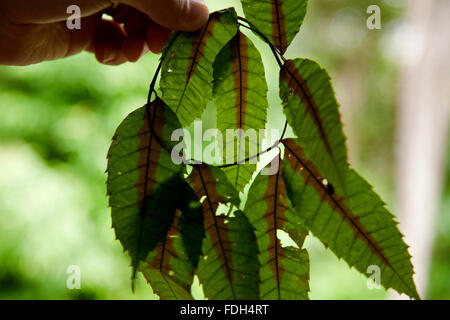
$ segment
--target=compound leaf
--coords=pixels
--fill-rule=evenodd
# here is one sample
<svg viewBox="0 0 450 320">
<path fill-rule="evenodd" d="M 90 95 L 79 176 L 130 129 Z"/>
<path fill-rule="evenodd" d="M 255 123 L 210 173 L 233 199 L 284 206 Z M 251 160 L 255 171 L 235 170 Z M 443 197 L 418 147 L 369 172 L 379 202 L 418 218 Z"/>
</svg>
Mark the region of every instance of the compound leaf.
<svg viewBox="0 0 450 320">
<path fill-rule="evenodd" d="M 301 248 L 308 231 L 295 213 L 291 211 L 291 206 L 286 194 L 286 190 L 280 167 L 274 175 L 258 175 L 250 188 L 244 212 L 248 217 L 255 229 L 259 252 L 258 258 L 260 263 L 260 298 L 285 300 L 308 299 L 309 283 L 309 257 L 307 251 Z M 296 243 L 298 247 L 282 247 L 278 235 L 279 229 L 287 232 Z M 281 165 L 279 155 L 272 161 L 277 165 Z"/>
<path fill-rule="evenodd" d="M 286 139 L 282 141 L 285 149 L 283 177 L 287 187 L 287 193 L 296 213 L 300 216 L 310 230 L 317 237 L 339 257 L 343 259 L 365 275 L 369 266 L 376 266 L 380 267 L 381 284 L 387 288 L 393 288 L 399 292 L 408 294 L 412 298 L 419 298 L 412 278 L 413 270 L 408 251 L 391 213 L 385 207 L 383 202 L 368 183 L 353 170 L 349 168 L 344 176 L 348 192 L 346 196 L 339 193 L 328 180 L 324 178 L 318 169 L 308 158 L 296 139 Z"/>
<path fill-rule="evenodd" d="M 258 299 L 258 276 L 257 247 L 252 228 L 245 217 L 238 211 L 232 216 L 218 215 L 217 211 L 220 204 L 238 205 L 238 198 L 237 193 L 220 169 L 202 164 L 195 165 L 189 177 L 194 190 L 202 205 L 204 218 L 205 237 L 202 248 L 203 256 L 199 261 L 197 272 L 207 298 L 212 299 Z"/>
<path fill-rule="evenodd" d="M 237 32 L 237 16 L 233 8 L 212 13 L 207 23 L 202 30 L 195 32 L 176 32 L 172 36 L 163 52 L 162 69 L 160 84 L 163 99 L 177 115 L 183 127 L 188 126 L 192 121 L 201 116 L 208 102 L 212 98 L 213 76 L 213 63 L 217 55 L 223 47 Z"/>
<path fill-rule="evenodd" d="M 305 15 L 307 7 L 307 0 L 241 0 L 243 10 L 247 20 L 254 26 L 282 53 L 284 53 L 295 36 L 299 31 Z"/>
</svg>

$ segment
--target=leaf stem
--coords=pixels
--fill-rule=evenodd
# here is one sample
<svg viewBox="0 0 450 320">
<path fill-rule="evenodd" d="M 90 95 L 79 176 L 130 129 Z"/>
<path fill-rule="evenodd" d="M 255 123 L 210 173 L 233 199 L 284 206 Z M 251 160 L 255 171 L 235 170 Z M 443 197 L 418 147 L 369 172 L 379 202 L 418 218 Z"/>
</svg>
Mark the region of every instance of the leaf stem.
<svg viewBox="0 0 450 320">
<path fill-rule="evenodd" d="M 152 96 L 153 91 L 156 95 L 155 87 L 157 78 L 160 72 L 162 64 L 163 58 L 162 56 L 159 63 L 154 76 L 152 80 L 150 85 L 149 90 L 147 101 L 147 105 L 150 105 Z"/>
</svg>

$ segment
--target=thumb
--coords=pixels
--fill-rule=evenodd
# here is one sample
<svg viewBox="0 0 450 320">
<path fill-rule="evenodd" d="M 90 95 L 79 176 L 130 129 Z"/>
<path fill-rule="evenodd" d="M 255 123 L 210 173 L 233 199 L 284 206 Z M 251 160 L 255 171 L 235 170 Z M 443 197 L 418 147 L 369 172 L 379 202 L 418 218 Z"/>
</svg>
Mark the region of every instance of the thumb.
<svg viewBox="0 0 450 320">
<path fill-rule="evenodd" d="M 149 16 L 153 21 L 162 26 L 172 30 L 190 31 L 194 31 L 199 29 L 206 23 L 209 16 L 209 10 L 203 0 L 121 0 L 120 2 L 131 6 L 139 10 Z"/>
</svg>

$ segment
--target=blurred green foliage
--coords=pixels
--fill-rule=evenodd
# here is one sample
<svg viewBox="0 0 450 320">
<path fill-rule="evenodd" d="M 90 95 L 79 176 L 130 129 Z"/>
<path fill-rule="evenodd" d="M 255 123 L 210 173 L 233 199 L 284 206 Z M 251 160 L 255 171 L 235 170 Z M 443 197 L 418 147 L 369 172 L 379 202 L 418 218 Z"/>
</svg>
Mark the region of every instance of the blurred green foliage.
<svg viewBox="0 0 450 320">
<path fill-rule="evenodd" d="M 131 294 L 129 258 L 123 253 L 119 242 L 114 240 L 107 203 L 105 184 L 106 153 L 115 128 L 127 114 L 145 103 L 149 83 L 156 68 L 158 56 L 149 54 L 136 63 L 113 67 L 100 65 L 91 54 L 85 53 L 66 59 L 25 67 L 0 67 L 0 299 L 153 299 L 157 297 L 141 277 L 135 295 Z M 287 57 L 307 57 L 317 61 L 330 72 L 341 105 L 352 165 L 373 184 L 389 207 L 393 207 L 394 197 L 393 181 L 395 113 L 398 68 L 391 38 L 401 20 L 407 1 L 311 0 L 302 30 L 287 53 Z M 366 278 L 337 259 L 314 238 L 309 238 L 306 245 L 311 255 L 311 299 L 382 299 L 387 296 L 385 290 L 369 290 L 366 285 Z M 429 298 L 450 299 L 450 186 L 448 180 L 443 194 L 430 276 Z M 263 53 L 269 87 L 269 127 L 281 127 L 284 121 L 278 98 L 278 72 L 268 49 L 258 41 L 257 46 Z M 383 30 L 366 30 L 366 7 L 375 3 L 381 7 Z M 67 269 L 71 264 L 81 267 L 81 290 L 66 289 Z M 212 1 L 206 1 L 212 10 L 234 5 L 240 7 L 238 1 Z"/>
</svg>

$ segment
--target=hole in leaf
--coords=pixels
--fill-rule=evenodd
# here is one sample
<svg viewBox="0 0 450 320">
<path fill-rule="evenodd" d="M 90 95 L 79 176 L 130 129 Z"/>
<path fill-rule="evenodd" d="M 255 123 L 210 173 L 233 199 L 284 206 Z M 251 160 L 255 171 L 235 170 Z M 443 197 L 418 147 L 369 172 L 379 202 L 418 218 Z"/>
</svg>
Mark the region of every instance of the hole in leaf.
<svg viewBox="0 0 450 320">
<path fill-rule="evenodd" d="M 298 246 L 292 239 L 289 235 L 288 233 L 283 230 L 279 229 L 277 229 L 277 237 L 280 241 L 281 247 L 287 247 L 291 246 L 297 248 L 298 248 Z"/>
</svg>

